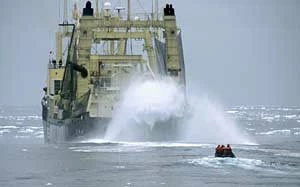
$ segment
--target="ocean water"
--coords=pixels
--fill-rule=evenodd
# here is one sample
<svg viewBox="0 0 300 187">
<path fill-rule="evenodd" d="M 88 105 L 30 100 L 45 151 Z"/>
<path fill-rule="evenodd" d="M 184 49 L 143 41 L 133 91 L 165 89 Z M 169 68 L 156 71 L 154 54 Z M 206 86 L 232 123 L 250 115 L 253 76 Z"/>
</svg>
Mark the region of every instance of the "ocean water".
<svg viewBox="0 0 300 187">
<path fill-rule="evenodd" d="M 30 187 L 41 186 L 85 186 L 89 187 L 110 186 L 200 186 L 218 187 L 231 186 L 259 186 L 263 187 L 280 186 L 300 186 L 300 107 L 254 106 L 241 106 L 225 108 L 224 112 L 236 125 L 240 130 L 241 135 L 252 141 L 232 144 L 233 150 L 237 157 L 236 159 L 228 158 L 214 158 L 214 150 L 216 143 L 198 141 L 160 142 L 127 142 L 102 140 L 97 138 L 60 144 L 44 144 L 40 107 L 8 106 L 0 105 L 0 187 L 26 186 Z M 230 136 L 230 133 L 223 136 Z M 218 142 L 222 144 L 228 142 Z M 226 120 L 223 125 L 226 126 Z"/>
</svg>

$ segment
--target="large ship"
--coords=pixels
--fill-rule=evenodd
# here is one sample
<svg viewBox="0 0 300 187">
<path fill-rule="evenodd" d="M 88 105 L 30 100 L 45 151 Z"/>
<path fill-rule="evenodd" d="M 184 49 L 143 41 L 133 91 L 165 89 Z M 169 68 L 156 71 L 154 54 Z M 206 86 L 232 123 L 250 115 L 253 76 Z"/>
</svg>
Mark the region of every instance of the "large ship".
<svg viewBox="0 0 300 187">
<path fill-rule="evenodd" d="M 134 76 L 146 76 L 155 77 L 166 76 L 170 77 L 179 85 L 185 88 L 185 73 L 181 34 L 181 30 L 177 27 L 175 10 L 172 4 L 166 4 L 160 14 L 158 0 L 153 1 L 152 13 L 138 14 L 131 13 L 131 7 L 133 3 L 128 0 L 126 8 L 119 6 L 113 7 L 110 2 L 105 2 L 99 6 L 98 0 L 93 4 L 89 1 L 85 1 L 84 7 L 81 12 L 75 2 L 73 12 L 73 21 L 69 22 L 67 18 L 67 0 L 63 2 L 65 6 L 64 20 L 56 33 L 56 53 L 50 52 L 53 56 L 49 59 L 47 81 L 47 85 L 44 89 L 45 94 L 42 100 L 42 113 L 45 142 L 61 142 L 68 141 L 91 132 L 95 129 L 104 134 L 111 120 L 120 100 L 120 95 Z"/>
</svg>

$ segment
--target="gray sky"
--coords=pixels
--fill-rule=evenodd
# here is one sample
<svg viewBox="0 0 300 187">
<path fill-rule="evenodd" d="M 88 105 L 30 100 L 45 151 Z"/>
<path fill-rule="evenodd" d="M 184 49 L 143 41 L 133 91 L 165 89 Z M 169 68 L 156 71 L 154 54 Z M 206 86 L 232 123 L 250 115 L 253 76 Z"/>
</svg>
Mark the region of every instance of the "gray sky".
<svg viewBox="0 0 300 187">
<path fill-rule="evenodd" d="M 178 22 L 183 32 L 183 39 L 189 89 L 200 90 L 201 93 L 208 93 L 218 98 L 223 103 L 230 105 L 244 104 L 257 105 L 263 104 L 270 105 L 300 105 L 300 1 L 295 0 L 182 0 L 177 0 L 174 4 L 176 10 Z M 41 91 L 46 81 L 46 68 L 48 61 L 48 54 L 54 45 L 55 33 L 58 22 L 58 0 L 8 0 L 1 2 L 0 10 L 0 83 L 0 104 L 38 105 L 42 95 Z M 139 0 L 143 3 L 147 0 Z"/>
</svg>

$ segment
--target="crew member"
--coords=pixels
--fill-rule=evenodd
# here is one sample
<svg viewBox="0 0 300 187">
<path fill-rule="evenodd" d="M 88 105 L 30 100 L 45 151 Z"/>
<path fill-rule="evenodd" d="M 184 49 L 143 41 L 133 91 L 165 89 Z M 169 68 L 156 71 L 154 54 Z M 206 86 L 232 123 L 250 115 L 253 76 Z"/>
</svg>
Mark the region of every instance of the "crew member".
<svg viewBox="0 0 300 187">
<path fill-rule="evenodd" d="M 230 152 L 232 151 L 230 144 L 227 144 L 227 149 L 231 151 Z"/>
<path fill-rule="evenodd" d="M 229 144 L 227 144 L 226 148 L 224 145 L 223 151 L 224 149 L 223 156 L 226 157 L 232 157 L 233 155 L 232 150 Z"/>
<path fill-rule="evenodd" d="M 223 151 L 221 146 L 219 144 L 216 148 L 215 156 L 217 157 L 221 157 L 223 155 Z"/>
</svg>

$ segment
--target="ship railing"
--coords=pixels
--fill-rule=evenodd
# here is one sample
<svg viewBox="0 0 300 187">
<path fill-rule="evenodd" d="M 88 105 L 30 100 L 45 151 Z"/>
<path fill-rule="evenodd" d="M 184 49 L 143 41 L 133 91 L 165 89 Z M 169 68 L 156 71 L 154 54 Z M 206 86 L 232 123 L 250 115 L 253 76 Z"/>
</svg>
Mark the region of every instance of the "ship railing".
<svg viewBox="0 0 300 187">
<path fill-rule="evenodd" d="M 66 67 L 63 65 L 55 64 L 51 63 L 48 64 L 48 69 L 60 69 Z"/>
</svg>

